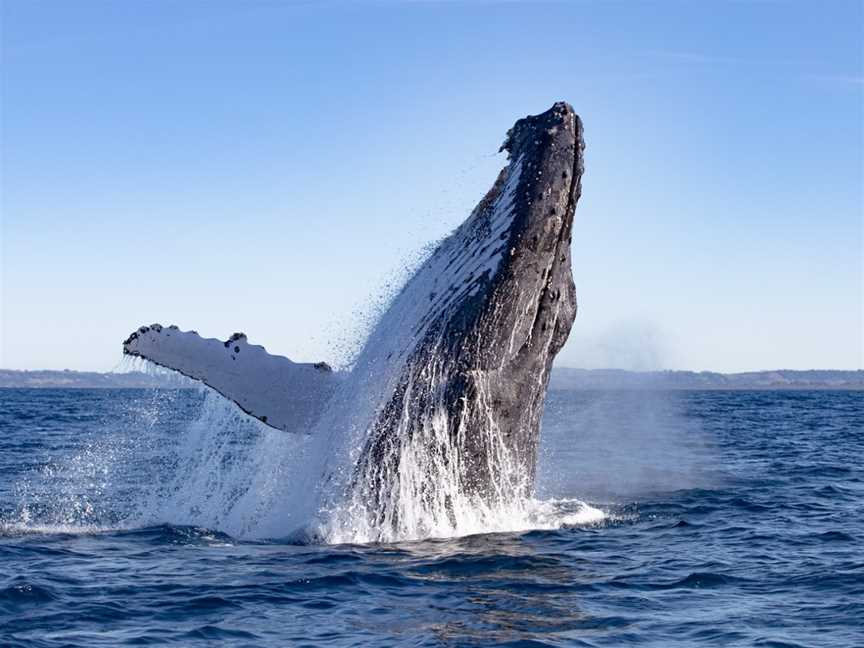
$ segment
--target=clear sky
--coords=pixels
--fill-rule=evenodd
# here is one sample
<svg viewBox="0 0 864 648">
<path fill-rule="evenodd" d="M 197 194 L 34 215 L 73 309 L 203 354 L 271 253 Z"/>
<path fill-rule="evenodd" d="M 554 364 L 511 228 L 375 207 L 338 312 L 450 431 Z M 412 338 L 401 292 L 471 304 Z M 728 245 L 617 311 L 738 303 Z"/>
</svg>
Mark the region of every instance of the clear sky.
<svg viewBox="0 0 864 648">
<path fill-rule="evenodd" d="M 717 2 L 119 2 L 2 0 L 2 317 L 0 367 L 109 370 L 121 359 L 121 342 L 134 327 L 158 321 L 223 339 L 235 331 L 297 361 L 339 360 L 368 319 L 373 301 L 417 250 L 459 225 L 506 161 L 495 152 L 515 119 L 567 99 L 583 118 L 588 148 L 573 243 L 579 314 L 559 366 L 736 370 L 777 368 L 860 368 L 864 362 L 864 243 L 862 239 L 864 2 Z"/>
</svg>

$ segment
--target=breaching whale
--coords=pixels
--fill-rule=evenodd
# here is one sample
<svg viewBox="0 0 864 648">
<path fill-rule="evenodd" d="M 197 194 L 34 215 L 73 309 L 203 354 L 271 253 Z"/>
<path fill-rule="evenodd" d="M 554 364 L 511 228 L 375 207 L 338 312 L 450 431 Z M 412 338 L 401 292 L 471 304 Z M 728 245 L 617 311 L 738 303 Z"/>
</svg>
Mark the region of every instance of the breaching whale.
<svg viewBox="0 0 864 648">
<path fill-rule="evenodd" d="M 267 425 L 282 431 L 326 436 L 331 451 L 345 459 L 339 469 L 332 468 L 321 477 L 339 485 L 340 500 L 356 513 L 360 509 L 368 525 L 389 529 L 404 527 L 421 512 L 456 522 L 464 506 L 492 507 L 533 493 L 540 423 L 552 361 L 568 337 L 577 310 L 571 269 L 571 241 L 574 210 L 581 193 L 584 141 L 581 121 L 568 103 L 559 102 L 543 113 L 516 121 L 501 148 L 509 158 L 494 184 L 463 224 L 443 240 L 409 279 L 380 318 L 350 371 L 333 371 L 324 363 L 299 363 L 270 354 L 238 332 L 226 340 L 205 339 L 172 326 L 141 326 L 123 344 L 124 353 L 151 361 L 206 384 Z"/>
</svg>

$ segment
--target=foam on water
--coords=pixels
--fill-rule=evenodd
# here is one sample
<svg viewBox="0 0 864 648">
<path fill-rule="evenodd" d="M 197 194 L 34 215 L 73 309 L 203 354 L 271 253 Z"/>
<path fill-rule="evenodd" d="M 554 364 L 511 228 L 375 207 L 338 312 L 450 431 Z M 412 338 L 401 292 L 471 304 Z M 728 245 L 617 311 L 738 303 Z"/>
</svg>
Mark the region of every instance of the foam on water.
<svg viewBox="0 0 864 648">
<path fill-rule="evenodd" d="M 16 522 L 0 522 L 0 537 L 32 535 L 82 535 L 103 533 L 118 530 L 114 527 L 82 524 L 42 524 L 30 522 L 26 517 Z"/>
</svg>

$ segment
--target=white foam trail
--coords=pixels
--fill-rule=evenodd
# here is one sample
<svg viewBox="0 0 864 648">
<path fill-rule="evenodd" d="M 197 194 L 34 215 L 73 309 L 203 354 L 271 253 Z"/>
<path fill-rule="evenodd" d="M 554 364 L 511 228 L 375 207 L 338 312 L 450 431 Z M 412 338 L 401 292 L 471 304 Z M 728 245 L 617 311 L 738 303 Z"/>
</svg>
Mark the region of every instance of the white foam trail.
<svg viewBox="0 0 864 648">
<path fill-rule="evenodd" d="M 334 544 L 362 544 L 372 542 L 396 542 L 451 538 L 492 533 L 517 533 L 535 530 L 555 530 L 563 528 L 599 525 L 608 520 L 608 513 L 579 500 L 545 500 L 527 499 L 510 505 L 491 508 L 477 502 L 474 509 L 463 508 L 456 524 L 439 518 L 434 525 L 420 524 L 409 531 L 382 533 L 382 529 L 361 524 L 356 526 L 332 525 L 323 529 L 323 536 L 326 542 Z M 353 520 L 362 522 L 366 520 L 365 516 L 357 515 Z"/>
</svg>

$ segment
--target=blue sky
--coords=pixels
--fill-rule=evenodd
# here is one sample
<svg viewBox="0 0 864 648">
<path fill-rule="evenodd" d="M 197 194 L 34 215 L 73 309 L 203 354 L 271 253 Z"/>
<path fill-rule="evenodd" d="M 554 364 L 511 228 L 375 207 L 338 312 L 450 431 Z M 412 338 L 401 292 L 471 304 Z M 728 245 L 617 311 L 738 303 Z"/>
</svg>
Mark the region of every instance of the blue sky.
<svg viewBox="0 0 864 648">
<path fill-rule="evenodd" d="M 775 368 L 860 368 L 864 363 L 864 241 L 862 235 L 864 116 L 863 3 L 851 2 L 169 2 L 6 2 L 2 2 L 2 261 L 0 367 L 109 370 L 120 361 L 121 342 L 132 328 L 157 321 L 221 338 L 241 330 L 270 350 L 298 360 L 343 359 L 374 312 L 375 301 L 421 248 L 459 225 L 506 161 L 495 152 L 512 122 L 564 98 L 581 114 L 587 132 L 586 171 L 572 244 L 580 312 L 559 366 L 736 370 Z"/>
</svg>

